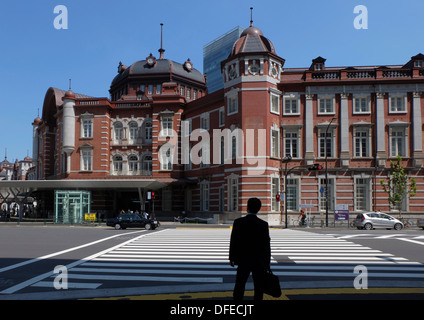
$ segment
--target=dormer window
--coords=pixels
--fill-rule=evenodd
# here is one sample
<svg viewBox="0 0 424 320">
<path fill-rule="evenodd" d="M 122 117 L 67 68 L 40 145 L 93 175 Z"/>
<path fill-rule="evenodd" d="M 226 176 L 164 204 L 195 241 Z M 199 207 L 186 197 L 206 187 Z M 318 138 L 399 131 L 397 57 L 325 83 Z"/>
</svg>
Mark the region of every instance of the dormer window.
<svg viewBox="0 0 424 320">
<path fill-rule="evenodd" d="M 325 68 L 325 63 L 326 59 L 319 56 L 319 57 L 316 58 L 312 60 L 312 64 L 310 70 L 315 71 L 323 71 Z"/>
<path fill-rule="evenodd" d="M 422 68 L 423 66 L 423 60 L 416 60 L 415 63 L 415 67 L 418 68 Z"/>
</svg>

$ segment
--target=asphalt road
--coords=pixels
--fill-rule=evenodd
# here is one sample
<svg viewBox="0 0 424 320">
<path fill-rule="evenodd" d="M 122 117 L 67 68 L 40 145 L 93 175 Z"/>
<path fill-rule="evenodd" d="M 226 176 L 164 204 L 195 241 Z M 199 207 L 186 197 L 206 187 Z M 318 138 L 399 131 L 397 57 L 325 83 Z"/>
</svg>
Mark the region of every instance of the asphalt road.
<svg viewBox="0 0 424 320">
<path fill-rule="evenodd" d="M 164 246 L 176 240 L 171 237 L 166 238 L 169 229 L 189 227 L 180 230 L 179 234 L 201 238 L 205 233 L 201 227 L 214 228 L 229 228 L 229 226 L 194 226 L 174 225 L 162 226 L 159 230 L 147 231 L 143 229 L 114 230 L 108 227 L 62 226 L 0 225 L 0 299 L 77 299 L 78 296 L 65 294 L 77 291 L 73 290 L 56 290 L 52 288 L 43 288 L 41 284 L 48 284 L 46 279 L 53 279 L 55 274 L 60 275 L 60 271 L 54 274 L 55 266 L 69 266 L 71 270 L 87 271 L 84 262 L 104 259 L 108 254 L 128 249 L 129 244 L 134 240 L 144 243 L 150 239 L 165 239 Z M 423 272 L 417 273 L 419 281 L 393 281 L 393 288 L 374 288 L 368 291 L 368 295 L 355 295 L 343 279 L 332 278 L 332 287 L 322 288 L 325 278 L 310 278 L 294 277 L 285 269 L 295 265 L 285 253 L 276 254 L 276 266 L 283 284 L 287 284 L 282 299 L 290 300 L 303 299 L 372 299 L 389 298 L 424 299 Z M 388 259 L 403 259 L 399 263 L 414 262 L 419 268 L 424 262 L 424 231 L 417 229 L 410 229 L 398 231 L 388 230 L 373 230 L 369 231 L 331 228 L 321 229 L 312 228 L 308 229 L 295 229 L 302 235 L 328 237 L 328 243 L 336 243 L 340 241 L 380 251 L 389 255 Z M 234 277 L 226 264 L 224 252 L 217 263 L 228 275 L 222 277 L 223 285 L 215 286 L 205 282 L 210 278 L 205 275 L 197 293 L 194 289 L 189 290 L 190 284 L 181 285 L 177 282 L 165 284 L 159 280 L 155 282 L 149 278 L 149 289 L 141 296 L 137 294 L 137 290 L 131 290 L 132 282 L 115 280 L 110 282 L 108 289 L 72 288 L 89 294 L 79 296 L 83 298 L 96 298 L 95 292 L 103 292 L 98 297 L 116 299 L 192 299 L 196 300 L 209 299 L 221 300 L 230 299 Z M 211 239 L 217 239 L 221 249 L 227 247 L 226 238 L 211 231 Z M 169 247 L 164 247 L 164 254 L 173 254 L 181 257 L 181 253 L 169 253 Z M 162 261 L 169 263 L 173 258 L 164 256 Z M 247 285 L 247 295 L 252 293 L 251 286 Z M 212 242 L 204 245 L 204 249 L 213 246 Z M 182 268 L 181 264 L 172 268 Z M 281 235 L 283 243 L 286 236 Z"/>
</svg>

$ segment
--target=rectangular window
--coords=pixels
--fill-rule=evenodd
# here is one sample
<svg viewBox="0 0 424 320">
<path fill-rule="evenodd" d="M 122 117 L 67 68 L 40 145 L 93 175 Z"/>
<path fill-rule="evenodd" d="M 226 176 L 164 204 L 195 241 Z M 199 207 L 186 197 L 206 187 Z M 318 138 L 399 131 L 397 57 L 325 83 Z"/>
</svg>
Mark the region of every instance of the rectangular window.
<svg viewBox="0 0 424 320">
<path fill-rule="evenodd" d="M 356 178 L 355 181 L 355 210 L 362 211 L 369 211 L 370 209 L 370 179 L 364 178 Z"/>
<path fill-rule="evenodd" d="M 317 113 L 322 114 L 329 114 L 327 113 L 333 114 L 335 113 L 334 108 L 333 99 L 331 98 L 323 98 L 319 99 L 319 112 Z"/>
<path fill-rule="evenodd" d="M 92 150 L 82 150 L 81 153 L 81 170 L 84 171 L 91 171 L 92 169 Z"/>
<path fill-rule="evenodd" d="M 327 138 L 325 138 L 326 136 L 326 132 L 321 132 L 319 138 L 319 156 L 322 158 L 328 157 L 332 157 L 333 155 L 333 151 L 332 153 L 333 147 L 332 148 L 333 137 L 331 132 L 327 132 Z"/>
<path fill-rule="evenodd" d="M 173 117 L 171 116 L 162 116 L 161 121 L 161 131 L 160 135 L 163 136 L 172 136 L 173 134 Z"/>
<path fill-rule="evenodd" d="M 299 140 L 298 135 L 296 132 L 286 132 L 285 135 L 284 147 L 285 149 L 285 156 L 289 156 L 289 155 L 293 158 L 297 158 L 299 157 L 298 140 Z"/>
<path fill-rule="evenodd" d="M 279 95 L 278 95 L 271 93 L 271 112 L 279 114 L 280 110 L 279 105 Z"/>
<path fill-rule="evenodd" d="M 368 130 L 356 130 L 354 138 L 355 153 L 355 157 L 368 157 L 369 155 L 369 143 Z"/>
<path fill-rule="evenodd" d="M 290 210 L 297 210 L 298 208 L 298 179 L 287 179 L 287 209 Z"/>
<path fill-rule="evenodd" d="M 223 107 L 219 109 L 219 125 L 220 127 L 225 125 L 225 110 Z"/>
<path fill-rule="evenodd" d="M 201 186 L 201 210 L 205 211 L 209 211 L 209 201 L 210 203 L 209 196 L 209 183 L 202 183 Z"/>
<path fill-rule="evenodd" d="M 160 164 L 161 170 L 172 170 L 172 156 L 171 149 L 169 148 L 165 151 L 161 151 L 161 152 Z"/>
<path fill-rule="evenodd" d="M 354 113 L 370 113 L 370 108 L 369 101 L 367 97 L 358 97 L 354 99 Z"/>
<path fill-rule="evenodd" d="M 83 138 L 92 138 L 92 127 L 93 122 L 92 119 L 84 119 L 82 122 L 83 126 L 82 135 Z"/>
<path fill-rule="evenodd" d="M 392 157 L 396 157 L 397 155 L 402 156 L 406 156 L 406 154 L 405 129 L 401 128 L 394 128 L 391 130 L 390 143 L 390 156 Z"/>
<path fill-rule="evenodd" d="M 238 178 L 230 178 L 229 181 L 229 211 L 237 211 L 238 209 Z"/>
<path fill-rule="evenodd" d="M 156 92 L 157 94 L 161 94 L 162 92 L 162 87 L 159 83 L 156 87 Z"/>
<path fill-rule="evenodd" d="M 319 192 L 320 198 L 320 210 L 325 212 L 326 208 L 326 202 L 328 197 L 328 208 L 330 211 L 334 210 L 334 179 L 330 178 L 328 180 L 328 190 L 326 190 L 326 179 L 320 179 L 320 189 L 324 190 L 324 192 Z"/>
<path fill-rule="evenodd" d="M 390 112 L 394 113 L 399 112 L 406 112 L 405 96 L 397 96 L 395 97 L 391 97 L 390 100 Z"/>
<path fill-rule="evenodd" d="M 238 112 L 237 97 L 229 97 L 227 101 L 228 101 L 228 115 L 233 114 Z"/>
<path fill-rule="evenodd" d="M 271 157 L 279 158 L 279 131 L 277 130 L 271 129 Z"/>
<path fill-rule="evenodd" d="M 297 99 L 287 98 L 284 101 L 285 104 L 284 109 L 284 114 L 288 115 L 291 114 L 299 114 L 298 104 L 298 100 Z"/>
<path fill-rule="evenodd" d="M 200 128 L 205 130 L 209 130 L 209 114 L 207 113 L 205 113 L 201 115 L 200 120 Z"/>
</svg>

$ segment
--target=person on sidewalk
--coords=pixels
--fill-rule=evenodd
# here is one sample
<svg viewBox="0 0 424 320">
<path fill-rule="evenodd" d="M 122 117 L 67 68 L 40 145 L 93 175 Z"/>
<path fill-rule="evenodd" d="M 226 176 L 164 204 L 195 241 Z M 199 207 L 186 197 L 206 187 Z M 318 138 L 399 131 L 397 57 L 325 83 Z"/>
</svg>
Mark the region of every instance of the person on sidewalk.
<svg viewBox="0 0 424 320">
<path fill-rule="evenodd" d="M 267 222 L 257 217 L 257 214 L 261 207 L 261 201 L 257 198 L 249 198 L 247 205 L 247 216 L 234 220 L 230 241 L 229 256 L 230 266 L 238 265 L 237 270 L 236 281 L 233 293 L 234 300 L 242 300 L 244 296 L 245 285 L 251 272 L 254 284 L 254 300 L 263 300 L 264 275 L 264 271 L 270 268 L 271 251 L 270 244 L 269 228 Z"/>
</svg>

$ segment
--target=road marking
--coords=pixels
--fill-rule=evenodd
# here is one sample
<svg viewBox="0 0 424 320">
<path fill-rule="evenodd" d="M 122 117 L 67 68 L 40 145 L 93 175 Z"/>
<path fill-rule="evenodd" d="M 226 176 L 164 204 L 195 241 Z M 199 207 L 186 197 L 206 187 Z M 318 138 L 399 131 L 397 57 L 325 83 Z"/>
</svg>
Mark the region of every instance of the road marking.
<svg viewBox="0 0 424 320">
<path fill-rule="evenodd" d="M 399 240 L 405 241 L 421 245 L 424 245 L 424 242 L 416 241 L 411 239 L 401 238 L 396 238 Z"/>
<path fill-rule="evenodd" d="M 25 281 L 21 283 L 4 290 L 0 292 L 0 294 L 12 294 L 24 288 L 51 276 L 55 272 L 52 270 Z M 130 240 L 112 247 L 80 260 L 76 261 L 65 266 L 68 270 L 85 262 L 93 259 L 101 255 L 106 253 L 134 240 L 135 239 L 130 239 Z M 147 235 L 148 234 L 143 234 L 135 238 L 138 239 Z M 112 237 L 122 236 L 123 234 L 117 235 Z M 158 233 L 164 231 L 167 229 L 156 232 Z M 131 233 L 126 233 L 123 235 L 127 235 Z M 130 232 L 132 233 L 141 232 L 137 231 L 135 232 Z M 103 241 L 106 239 L 102 239 Z"/>
<path fill-rule="evenodd" d="M 343 239 L 354 238 L 364 236 L 370 236 L 370 234 L 357 234 L 353 235 L 349 235 L 338 237 L 336 238 L 339 239 Z"/>
<path fill-rule="evenodd" d="M 69 290 L 70 289 L 96 289 L 103 284 L 101 283 L 80 283 L 68 282 L 67 286 Z M 30 286 L 32 287 L 54 288 L 54 284 L 53 281 L 40 281 Z"/>
<path fill-rule="evenodd" d="M 119 234 L 98 240 L 82 245 L 64 250 L 43 256 L 36 258 L 24 261 L 23 262 L 8 266 L 0 269 L 0 273 L 3 272 L 7 271 L 36 262 L 66 253 L 80 249 L 86 247 L 105 241 L 109 240 L 113 238 L 125 235 L 141 232 L 145 232 L 145 230 L 141 231 L 137 231 Z"/>
<path fill-rule="evenodd" d="M 113 274 L 111 275 L 92 275 L 68 274 L 68 278 L 71 279 L 99 280 L 127 281 L 152 281 L 175 282 L 179 282 L 212 283 L 222 283 L 224 278 L 220 277 L 178 277 L 146 276 L 121 276 Z"/>
<path fill-rule="evenodd" d="M 376 239 L 384 239 L 400 236 L 404 236 L 404 234 L 390 234 L 392 235 L 388 235 L 378 236 L 374 238 Z"/>
</svg>

